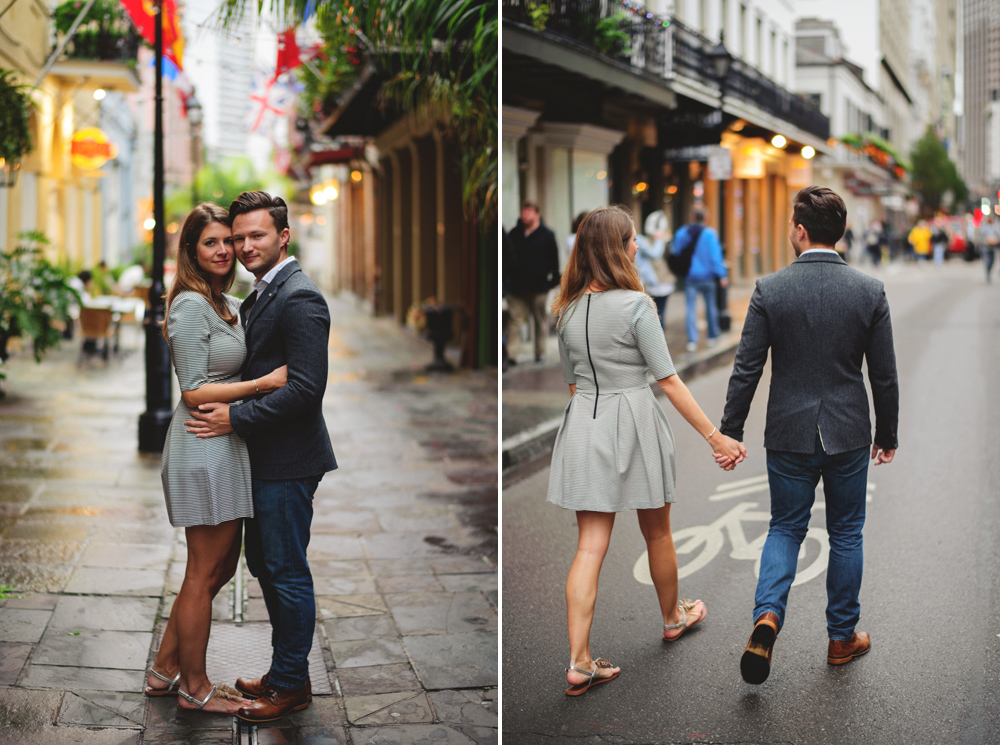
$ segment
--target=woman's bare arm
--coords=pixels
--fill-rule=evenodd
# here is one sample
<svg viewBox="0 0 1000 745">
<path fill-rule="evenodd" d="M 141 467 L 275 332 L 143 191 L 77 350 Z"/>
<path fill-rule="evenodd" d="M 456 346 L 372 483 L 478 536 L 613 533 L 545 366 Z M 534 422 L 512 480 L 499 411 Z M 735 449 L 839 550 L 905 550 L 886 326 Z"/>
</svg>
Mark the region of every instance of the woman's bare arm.
<svg viewBox="0 0 1000 745">
<path fill-rule="evenodd" d="M 713 452 L 718 453 L 731 459 L 734 465 L 746 458 L 746 452 L 741 444 L 719 432 L 702 410 L 687 387 L 677 374 L 656 381 L 674 407 L 699 433 L 712 446 Z"/>
<path fill-rule="evenodd" d="M 195 408 L 201 404 L 210 403 L 231 403 L 259 393 L 269 393 L 285 385 L 287 380 L 287 366 L 283 366 L 255 380 L 230 383 L 210 383 L 188 391 L 183 391 L 181 395 L 184 402 L 188 407 Z"/>
</svg>

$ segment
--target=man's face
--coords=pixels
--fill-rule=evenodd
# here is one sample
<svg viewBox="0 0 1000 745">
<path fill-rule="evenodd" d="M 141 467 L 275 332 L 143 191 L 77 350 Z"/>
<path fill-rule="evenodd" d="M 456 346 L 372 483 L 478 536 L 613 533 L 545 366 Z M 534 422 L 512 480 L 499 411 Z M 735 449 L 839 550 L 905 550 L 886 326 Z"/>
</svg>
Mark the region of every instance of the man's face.
<svg viewBox="0 0 1000 745">
<path fill-rule="evenodd" d="M 529 228 L 533 228 L 537 226 L 540 218 L 540 214 L 537 211 L 530 207 L 524 207 L 521 211 L 521 220 L 524 225 Z"/>
<path fill-rule="evenodd" d="M 800 239 L 801 237 L 800 233 L 804 232 L 804 229 L 794 223 L 793 218 L 789 217 L 789 239 L 794 249 L 797 256 L 801 254 L 802 248 Z"/>
<path fill-rule="evenodd" d="M 254 274 L 259 279 L 263 276 L 287 256 L 287 246 L 290 234 L 287 227 L 279 234 L 269 211 L 262 209 L 238 215 L 233 221 L 232 232 L 237 257 L 247 270 Z"/>
</svg>

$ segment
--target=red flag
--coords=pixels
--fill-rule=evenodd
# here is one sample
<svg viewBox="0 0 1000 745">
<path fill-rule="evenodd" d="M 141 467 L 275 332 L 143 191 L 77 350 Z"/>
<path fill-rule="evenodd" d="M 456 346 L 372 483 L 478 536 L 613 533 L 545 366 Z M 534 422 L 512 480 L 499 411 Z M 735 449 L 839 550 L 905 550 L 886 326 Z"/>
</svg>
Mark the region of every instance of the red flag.
<svg viewBox="0 0 1000 745">
<path fill-rule="evenodd" d="M 292 27 L 278 34 L 276 71 L 274 77 L 275 80 L 283 73 L 302 65 L 302 61 L 299 48 L 295 36 L 295 27 Z"/>
<path fill-rule="evenodd" d="M 162 0 L 163 22 L 163 54 L 183 70 L 182 64 L 184 41 L 178 18 L 176 0 Z M 149 0 L 119 0 L 138 31 L 145 41 L 151 45 L 155 45 L 155 4 Z"/>
</svg>

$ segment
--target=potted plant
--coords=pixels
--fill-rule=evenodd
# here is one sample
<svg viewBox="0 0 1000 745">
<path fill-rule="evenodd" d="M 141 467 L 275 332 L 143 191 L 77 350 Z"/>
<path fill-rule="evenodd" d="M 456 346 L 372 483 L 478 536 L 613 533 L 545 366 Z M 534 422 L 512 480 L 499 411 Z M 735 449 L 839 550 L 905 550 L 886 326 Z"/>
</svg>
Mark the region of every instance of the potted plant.
<svg viewBox="0 0 1000 745">
<path fill-rule="evenodd" d="M 13 71 L 0 68 L 0 187 L 11 186 L 15 183 L 21 159 L 32 148 L 29 116 L 31 103 L 27 86 L 16 83 Z"/>
<path fill-rule="evenodd" d="M 60 342 L 63 321 L 68 315 L 71 306 L 80 302 L 79 294 L 68 284 L 65 273 L 57 266 L 45 259 L 39 246 L 50 243 L 43 233 L 34 231 L 20 234 L 21 243 L 10 253 L 0 253 L 0 361 L 6 361 L 8 339 L 24 335 L 30 338 L 35 359 L 40 362 L 45 352 Z M 0 370 L 0 380 L 6 376 Z"/>
</svg>

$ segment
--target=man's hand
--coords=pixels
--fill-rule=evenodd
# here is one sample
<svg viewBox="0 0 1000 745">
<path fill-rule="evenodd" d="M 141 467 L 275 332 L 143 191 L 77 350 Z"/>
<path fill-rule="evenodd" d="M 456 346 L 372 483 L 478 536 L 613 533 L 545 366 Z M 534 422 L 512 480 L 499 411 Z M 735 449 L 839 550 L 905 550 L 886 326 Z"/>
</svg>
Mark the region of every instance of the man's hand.
<svg viewBox="0 0 1000 745">
<path fill-rule="evenodd" d="M 229 410 L 230 405 L 226 403 L 209 403 L 200 405 L 197 410 L 189 410 L 190 415 L 195 419 L 183 422 L 187 428 L 187 432 L 195 434 L 200 438 L 206 438 L 224 435 L 234 431 L 230 423 Z"/>
<path fill-rule="evenodd" d="M 727 471 L 732 471 L 740 463 L 748 457 L 744 442 L 737 443 L 739 451 L 739 456 L 732 457 L 719 452 L 714 452 L 713 456 L 720 468 Z"/>
<path fill-rule="evenodd" d="M 871 459 L 875 460 L 875 466 L 885 463 L 890 463 L 893 459 L 895 453 L 895 449 L 883 449 L 873 443 Z"/>
</svg>

